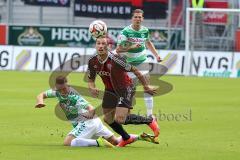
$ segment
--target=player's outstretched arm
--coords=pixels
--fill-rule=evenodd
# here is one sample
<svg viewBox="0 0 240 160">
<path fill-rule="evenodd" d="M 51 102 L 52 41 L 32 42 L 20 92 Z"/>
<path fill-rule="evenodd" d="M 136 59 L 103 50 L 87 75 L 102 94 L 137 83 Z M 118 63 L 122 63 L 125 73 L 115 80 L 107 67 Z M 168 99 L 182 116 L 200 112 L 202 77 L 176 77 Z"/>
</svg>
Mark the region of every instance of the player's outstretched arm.
<svg viewBox="0 0 240 160">
<path fill-rule="evenodd" d="M 41 108 L 45 106 L 44 101 L 45 98 L 47 98 L 46 94 L 43 92 L 41 93 L 37 96 L 37 101 L 35 107 L 36 108 Z"/>
<path fill-rule="evenodd" d="M 150 94 L 152 95 L 156 94 L 157 89 L 155 87 L 149 86 L 145 78 L 141 73 L 136 67 L 132 66 L 131 71 L 132 72 L 134 73 L 139 80 L 143 86 L 145 92 Z"/>
<path fill-rule="evenodd" d="M 128 51 L 130 47 L 131 46 L 125 47 L 121 45 L 118 45 L 116 48 L 116 50 L 117 54 L 121 54 Z"/>
<path fill-rule="evenodd" d="M 116 48 L 116 52 L 119 54 L 122 54 L 129 51 L 129 50 L 133 50 L 138 48 L 142 46 L 141 45 L 132 43 L 128 41 L 126 36 L 122 33 L 121 34 L 118 38 L 118 44 Z"/>
<path fill-rule="evenodd" d="M 127 52 L 130 50 L 133 50 L 138 48 L 142 46 L 139 44 L 130 44 L 129 42 L 129 44 L 125 46 L 121 45 L 118 45 L 116 48 L 116 52 L 119 54 Z"/>
<path fill-rule="evenodd" d="M 95 108 L 93 106 L 89 105 L 88 105 L 86 109 L 89 111 L 84 115 L 87 119 L 93 119 L 93 118 L 95 114 Z"/>
<path fill-rule="evenodd" d="M 96 71 L 93 66 L 94 66 L 94 62 L 93 62 L 90 60 L 89 59 L 88 66 L 88 86 L 90 93 L 94 98 L 98 97 L 99 93 L 99 91 L 96 87 L 95 83 L 96 75 L 97 75 Z"/>
<path fill-rule="evenodd" d="M 145 44 L 149 50 L 153 53 L 156 58 L 158 62 L 161 62 L 162 60 L 159 55 L 155 47 L 151 41 L 149 40 L 145 42 Z"/>
</svg>

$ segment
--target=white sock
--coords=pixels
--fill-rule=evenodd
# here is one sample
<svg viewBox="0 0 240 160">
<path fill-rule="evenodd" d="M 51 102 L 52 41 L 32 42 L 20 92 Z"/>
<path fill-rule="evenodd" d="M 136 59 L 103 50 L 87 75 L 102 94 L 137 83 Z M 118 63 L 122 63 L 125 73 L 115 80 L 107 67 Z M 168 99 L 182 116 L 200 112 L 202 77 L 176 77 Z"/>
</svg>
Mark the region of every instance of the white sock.
<svg viewBox="0 0 240 160">
<path fill-rule="evenodd" d="M 76 138 L 71 141 L 71 146 L 75 147 L 79 146 L 77 147 L 83 147 L 94 146 L 98 146 L 98 144 L 96 140 L 90 139 L 80 138 Z"/>
<path fill-rule="evenodd" d="M 149 116 L 153 114 L 153 96 L 147 93 L 144 93 L 144 98 L 145 104 L 147 111 L 147 116 Z"/>
</svg>

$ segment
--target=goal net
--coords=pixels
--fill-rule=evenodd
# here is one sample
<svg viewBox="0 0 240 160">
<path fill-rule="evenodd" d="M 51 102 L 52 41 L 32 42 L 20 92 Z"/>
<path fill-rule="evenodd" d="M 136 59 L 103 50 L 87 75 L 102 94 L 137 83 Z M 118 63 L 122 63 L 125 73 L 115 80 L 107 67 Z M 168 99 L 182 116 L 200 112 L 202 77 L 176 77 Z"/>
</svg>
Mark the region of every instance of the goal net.
<svg viewBox="0 0 240 160">
<path fill-rule="evenodd" d="M 193 55 L 195 51 L 205 51 L 226 52 L 234 52 L 238 46 L 236 46 L 236 41 L 238 37 L 236 36 L 239 31 L 240 25 L 240 9 L 228 9 L 206 8 L 187 8 L 186 19 L 185 42 L 186 57 L 185 70 L 185 75 L 192 75 L 192 65 Z"/>
</svg>

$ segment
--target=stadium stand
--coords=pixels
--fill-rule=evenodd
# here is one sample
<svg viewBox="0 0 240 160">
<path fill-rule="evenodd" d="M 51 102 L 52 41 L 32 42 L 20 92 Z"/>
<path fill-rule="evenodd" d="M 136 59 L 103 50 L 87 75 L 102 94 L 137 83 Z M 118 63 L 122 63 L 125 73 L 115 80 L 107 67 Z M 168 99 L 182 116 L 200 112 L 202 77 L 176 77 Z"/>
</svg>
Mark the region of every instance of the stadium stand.
<svg viewBox="0 0 240 160">
<path fill-rule="evenodd" d="M 21 0 L 14 0 L 10 3 L 12 3 L 12 10 L 9 12 L 12 12 L 12 15 L 10 19 L 10 23 L 19 24 L 52 24 L 52 25 L 56 24 L 63 25 L 75 25 L 86 26 L 96 18 L 82 17 L 74 17 L 73 14 L 73 1 L 71 1 L 71 5 L 70 8 L 60 7 L 44 7 L 25 5 L 23 1 Z M 110 27 L 116 27 L 128 25 L 130 21 L 129 19 L 125 20 L 126 19 L 103 19 L 105 18 L 101 19 L 106 22 Z M 144 23 L 147 27 L 166 27 L 167 21 L 167 19 L 148 20 L 146 19 Z M 7 22 L 7 2 L 1 1 L 0 4 L 0 15 L 4 15 L 6 16 L 2 16 L 2 18 L 1 22 Z"/>
</svg>

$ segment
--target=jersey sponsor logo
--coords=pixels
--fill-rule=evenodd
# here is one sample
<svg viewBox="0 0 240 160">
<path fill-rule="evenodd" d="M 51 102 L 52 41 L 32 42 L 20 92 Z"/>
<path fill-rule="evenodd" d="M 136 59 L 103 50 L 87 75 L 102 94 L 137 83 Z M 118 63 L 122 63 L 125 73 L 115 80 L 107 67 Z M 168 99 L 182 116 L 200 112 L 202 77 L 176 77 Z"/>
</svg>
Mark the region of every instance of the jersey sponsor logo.
<svg viewBox="0 0 240 160">
<path fill-rule="evenodd" d="M 110 76 L 110 73 L 105 71 L 100 71 L 96 73 L 100 76 Z"/>
<path fill-rule="evenodd" d="M 145 40 L 145 38 L 128 38 L 128 41 L 131 42 L 143 43 Z"/>
</svg>

